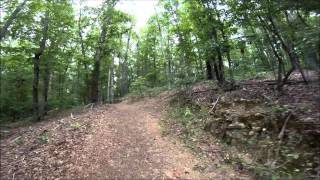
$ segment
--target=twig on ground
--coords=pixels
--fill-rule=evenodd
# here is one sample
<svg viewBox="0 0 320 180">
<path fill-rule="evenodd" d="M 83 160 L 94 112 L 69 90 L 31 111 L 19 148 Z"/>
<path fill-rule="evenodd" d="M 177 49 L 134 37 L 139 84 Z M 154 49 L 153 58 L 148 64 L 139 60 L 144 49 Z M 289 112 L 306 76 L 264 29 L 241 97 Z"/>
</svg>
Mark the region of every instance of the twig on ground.
<svg viewBox="0 0 320 180">
<path fill-rule="evenodd" d="M 292 112 L 290 111 L 284 123 L 280 132 L 278 136 L 278 139 L 281 141 L 284 135 L 284 133 L 286 129 L 287 124 L 292 115 Z"/>
<path fill-rule="evenodd" d="M 18 136 L 18 137 L 14 139 L 10 142 L 11 144 L 15 142 L 21 138 L 21 136 Z"/>
<path fill-rule="evenodd" d="M 53 131 L 57 129 L 57 128 L 61 126 L 59 125 L 57 125 L 57 126 L 53 128 Z"/>
<path fill-rule="evenodd" d="M 71 119 L 76 120 L 74 119 L 78 119 L 74 117 L 72 113 L 71 113 L 70 117 L 71 115 Z"/>
<path fill-rule="evenodd" d="M 50 110 L 46 113 L 50 114 L 50 113 L 60 110 L 57 108 Z"/>
<path fill-rule="evenodd" d="M 261 96 L 270 102 L 272 102 L 272 99 L 269 97 L 263 94 L 261 94 Z"/>
<path fill-rule="evenodd" d="M 193 91 L 191 94 L 201 93 L 211 91 L 211 90 L 214 91 L 219 89 L 217 88 L 212 88 L 210 89 L 201 90 L 197 91 Z"/>
<path fill-rule="evenodd" d="M 209 114 L 213 113 L 217 104 L 218 104 L 220 97 L 221 96 L 219 96 L 213 105 L 214 106 L 210 109 Z"/>
<path fill-rule="evenodd" d="M 86 105 L 85 104 L 84 109 L 85 109 L 89 108 L 90 106 L 92 110 L 92 107 L 93 103 L 90 103 Z"/>
<path fill-rule="evenodd" d="M 278 140 L 278 145 L 276 151 L 275 157 L 276 157 L 273 163 L 272 164 L 274 165 L 274 169 L 276 167 L 275 164 L 277 163 L 281 148 L 282 140 L 283 137 L 286 129 L 287 124 L 292 115 L 292 112 L 290 111 L 284 123 L 278 136 L 279 142 Z M 281 165 L 279 166 L 277 167 L 279 167 L 283 166 Z"/>
</svg>

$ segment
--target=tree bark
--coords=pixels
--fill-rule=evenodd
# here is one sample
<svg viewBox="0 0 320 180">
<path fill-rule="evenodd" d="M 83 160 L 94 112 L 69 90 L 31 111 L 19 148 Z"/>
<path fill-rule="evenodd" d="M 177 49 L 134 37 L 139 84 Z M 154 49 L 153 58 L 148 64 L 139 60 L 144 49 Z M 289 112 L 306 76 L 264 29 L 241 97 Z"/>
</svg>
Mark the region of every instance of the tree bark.
<svg viewBox="0 0 320 180">
<path fill-rule="evenodd" d="M 27 2 L 29 0 L 25 0 L 20 4 L 19 4 L 9 17 L 0 30 L 0 43 L 6 35 L 6 34 L 8 30 L 8 29 L 13 22 L 16 18 L 18 14 L 23 8 Z"/>
<path fill-rule="evenodd" d="M 2 77 L 3 65 L 2 58 L 0 58 L 0 99 L 2 96 L 2 90 L 3 86 L 2 81 Z M 2 56 L 2 48 L 0 43 L 0 56 Z M 2 108 L 2 100 L 0 103 L 0 107 Z M 1 108 L 0 110 L 2 110 Z"/>
<path fill-rule="evenodd" d="M 35 53 L 34 58 L 34 62 L 33 67 L 34 65 L 33 71 L 34 75 L 33 82 L 33 119 L 37 121 L 41 119 L 40 113 L 39 110 L 39 97 L 38 93 L 39 79 L 40 66 L 39 68 L 40 60 L 40 58 L 43 54 L 45 49 L 46 43 L 48 36 L 49 18 L 49 12 L 47 11 L 45 15 L 44 21 L 43 23 L 42 38 L 39 44 L 39 48 L 37 52 Z"/>
<path fill-rule="evenodd" d="M 157 73 L 156 58 L 156 51 L 154 51 L 153 54 L 153 86 L 154 88 L 157 84 Z M 154 47 L 156 47 L 156 37 L 154 40 Z"/>
<path fill-rule="evenodd" d="M 212 69 L 212 67 L 209 59 L 206 60 L 206 65 L 207 79 L 209 80 L 213 80 Z"/>
<path fill-rule="evenodd" d="M 91 103 L 97 103 L 99 100 L 99 88 L 100 70 L 100 63 L 101 59 L 103 56 L 103 52 L 105 44 L 107 32 L 107 26 L 110 22 L 111 19 L 110 16 L 105 16 L 103 19 L 101 32 L 99 38 L 98 43 L 94 57 L 94 64 L 91 79 Z M 108 9 L 107 11 L 111 11 L 115 5 L 117 0 L 107 1 Z"/>
<path fill-rule="evenodd" d="M 233 69 L 232 65 L 232 61 L 230 55 L 230 50 L 228 50 L 227 53 L 227 57 L 229 69 L 229 74 L 231 81 L 234 81 Z"/>
<path fill-rule="evenodd" d="M 170 38 L 168 34 L 167 39 L 167 65 L 168 63 L 167 68 L 167 75 L 168 85 L 168 89 L 171 89 L 172 83 L 172 55 L 170 49 Z"/>
<path fill-rule="evenodd" d="M 84 73 L 84 86 L 86 87 L 82 87 L 85 89 L 84 93 L 81 93 L 83 103 L 87 103 L 90 96 L 90 84 L 88 70 L 88 65 L 86 61 L 86 55 L 84 42 L 83 38 L 81 22 L 82 16 L 82 8 L 80 3 L 79 17 L 78 22 L 78 32 L 80 43 L 82 59 L 82 64 L 84 68 L 85 72 Z M 80 75 L 80 64 L 78 64 L 78 78 Z"/>
<path fill-rule="evenodd" d="M 98 46 L 95 53 L 94 60 L 94 67 L 92 72 L 91 85 L 91 102 L 93 103 L 97 103 L 99 99 L 99 88 L 100 70 L 100 63 L 102 56 L 103 47 L 105 43 L 105 40 L 107 31 L 105 25 L 103 25 L 102 30 L 100 34 L 98 45 Z"/>
<path fill-rule="evenodd" d="M 44 71 L 43 88 L 43 97 L 44 102 L 42 111 L 42 115 L 47 115 L 48 107 L 48 94 L 49 90 L 50 76 L 50 66 L 49 62 L 50 63 L 48 58 L 46 58 L 45 61 L 44 67 Z"/>
<path fill-rule="evenodd" d="M 125 55 L 124 61 L 121 65 L 121 71 L 120 88 L 120 96 L 124 96 L 127 92 L 128 94 L 128 54 L 130 46 L 130 42 L 131 34 L 129 31 L 128 35 L 127 44 Z"/>
<path fill-rule="evenodd" d="M 108 86 L 107 99 L 108 103 L 112 104 L 113 102 L 113 89 L 114 73 L 114 57 L 112 57 L 111 63 L 109 69 L 108 82 Z"/>
</svg>

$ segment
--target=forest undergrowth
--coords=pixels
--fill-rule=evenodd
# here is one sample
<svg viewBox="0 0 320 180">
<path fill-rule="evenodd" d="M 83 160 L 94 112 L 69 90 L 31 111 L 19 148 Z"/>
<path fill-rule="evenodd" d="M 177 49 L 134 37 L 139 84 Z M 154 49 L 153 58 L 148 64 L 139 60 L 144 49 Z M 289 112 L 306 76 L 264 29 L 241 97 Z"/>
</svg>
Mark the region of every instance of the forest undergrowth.
<svg viewBox="0 0 320 180">
<path fill-rule="evenodd" d="M 212 164 L 218 166 L 222 163 L 231 164 L 236 169 L 241 172 L 251 174 L 254 179 L 278 179 L 282 178 L 297 179 L 314 179 L 319 178 L 319 169 L 320 145 L 318 140 L 320 136 L 320 125 L 318 121 L 320 116 L 319 101 L 318 97 L 319 91 L 319 83 L 315 82 L 308 85 L 300 84 L 295 84 L 284 86 L 286 94 L 278 94 L 274 92 L 274 87 L 271 81 L 253 79 L 240 82 L 237 90 L 226 92 L 223 91 L 211 82 L 200 82 L 188 88 L 178 92 L 171 101 L 168 110 L 168 118 L 162 122 L 165 128 L 164 133 L 177 136 L 198 154 L 212 160 Z"/>
</svg>

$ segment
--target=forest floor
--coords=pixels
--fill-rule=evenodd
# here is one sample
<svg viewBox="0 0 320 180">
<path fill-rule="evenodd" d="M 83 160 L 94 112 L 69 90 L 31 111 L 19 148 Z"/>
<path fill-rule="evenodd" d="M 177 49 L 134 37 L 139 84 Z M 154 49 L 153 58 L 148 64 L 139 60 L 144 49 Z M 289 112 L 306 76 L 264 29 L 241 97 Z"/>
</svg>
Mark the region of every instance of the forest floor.
<svg viewBox="0 0 320 180">
<path fill-rule="evenodd" d="M 162 130 L 159 124 L 166 103 L 163 96 L 153 98 L 149 98 L 136 102 L 125 101 L 117 104 L 100 106 L 91 109 L 87 107 L 80 113 L 53 118 L 30 126 L 14 128 L 1 140 L 1 179 L 97 179 L 207 179 L 211 178 L 228 179 L 235 177 L 239 179 L 247 179 L 248 177 L 237 172 L 229 166 L 204 172 L 197 167 L 202 167 L 206 160 L 196 155 L 186 147 L 176 138 L 163 135 Z"/>
<path fill-rule="evenodd" d="M 254 79 L 239 82 L 239 87 L 232 91 L 223 91 L 211 82 L 198 82 L 187 88 L 165 91 L 154 96 L 148 95 L 144 98 L 138 97 L 131 97 L 117 104 L 107 105 L 102 105 L 95 107 L 86 106 L 61 113 L 54 113 L 53 117 L 38 123 L 16 126 L 0 130 L 0 156 L 0 179 L 253 179 L 287 177 L 311 177 L 320 177 L 320 145 L 318 140 L 320 136 L 320 85 L 318 80 L 306 85 L 292 79 L 289 84 L 285 86 L 282 93 L 275 91 L 274 81 Z"/>
</svg>

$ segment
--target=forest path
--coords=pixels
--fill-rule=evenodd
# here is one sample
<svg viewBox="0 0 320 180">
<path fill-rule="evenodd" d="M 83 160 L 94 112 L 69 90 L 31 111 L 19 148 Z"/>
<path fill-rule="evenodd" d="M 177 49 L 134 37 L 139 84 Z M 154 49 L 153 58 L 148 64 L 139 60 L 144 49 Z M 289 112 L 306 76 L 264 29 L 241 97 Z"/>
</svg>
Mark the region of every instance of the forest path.
<svg viewBox="0 0 320 180">
<path fill-rule="evenodd" d="M 99 114 L 93 123 L 93 134 L 89 135 L 84 146 L 85 157 L 78 161 L 78 166 L 81 167 L 81 176 L 90 179 L 104 178 L 135 179 L 173 179 L 177 178 L 188 179 L 209 179 L 209 174 L 206 175 L 192 169 L 198 164 L 198 159 L 190 152 L 180 144 L 172 139 L 161 136 L 161 129 L 159 125 L 159 121 L 162 107 L 156 99 L 150 99 L 131 104 L 124 102 L 112 105 L 107 108 L 105 112 Z"/>
<path fill-rule="evenodd" d="M 231 169 L 213 169 L 207 172 L 201 170 L 204 161 L 198 158 L 176 138 L 169 136 L 162 136 L 160 124 L 163 108 L 167 105 L 161 97 L 144 99 L 133 103 L 126 101 L 117 104 L 103 105 L 93 109 L 87 108 L 81 114 L 74 113 L 72 117 L 69 113 L 57 115 L 51 119 L 27 126 L 13 128 L 8 135 L 0 139 L 1 157 L 0 179 L 151 179 L 209 179 L 213 177 L 220 179 L 231 179 L 229 175 L 235 176 L 235 171 Z"/>
</svg>

